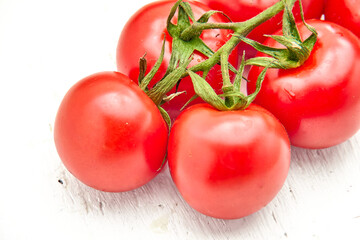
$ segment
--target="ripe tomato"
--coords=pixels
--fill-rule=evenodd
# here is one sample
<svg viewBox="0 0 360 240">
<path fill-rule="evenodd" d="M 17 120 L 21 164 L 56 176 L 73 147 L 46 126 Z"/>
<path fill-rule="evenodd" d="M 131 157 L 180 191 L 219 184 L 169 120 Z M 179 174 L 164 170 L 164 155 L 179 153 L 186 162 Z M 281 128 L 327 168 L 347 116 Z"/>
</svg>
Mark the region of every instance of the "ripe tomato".
<svg viewBox="0 0 360 240">
<path fill-rule="evenodd" d="M 350 30 L 354 33 L 360 38 L 360 0 L 327 0 L 325 7 L 325 20 L 331 21 L 336 23 Z"/>
<path fill-rule="evenodd" d="M 272 200 L 281 188 L 287 176 L 290 162 L 290 144 L 286 131 L 277 119 L 270 113 L 262 107 L 252 104 L 246 110 L 230 111 L 220 111 L 207 104 L 197 104 L 183 111 L 176 120 L 170 133 L 168 149 L 168 161 L 171 175 L 180 193 L 190 206 L 203 214 L 217 218 L 228 219 L 240 218 L 258 211 Z"/>
<path fill-rule="evenodd" d="M 325 148 L 341 143 L 356 133 L 360 127 L 360 40 L 348 30 L 334 23 L 317 20 L 311 20 L 307 22 L 318 31 L 318 39 L 310 56 L 300 68 L 286 70 L 276 69 L 268 69 L 260 91 L 254 102 L 269 110 L 282 122 L 286 129 L 293 145 L 306 148 Z M 252 67 L 249 73 L 248 93 L 254 92 L 256 79 L 262 68 Z M 305 39 L 310 33 L 304 25 L 300 23 L 299 28 L 300 34 Z M 264 44 L 274 47 L 281 47 L 274 41 L 270 39 Z"/>
<path fill-rule="evenodd" d="M 171 53 L 171 45 L 172 39 L 167 32 L 166 27 L 167 18 L 175 1 L 156 1 L 145 6 L 139 10 L 132 16 L 124 27 L 118 42 L 117 51 L 117 70 L 129 76 L 132 80 L 137 81 L 139 73 L 139 60 L 146 52 L 146 57 L 148 65 L 148 72 L 159 57 L 161 51 L 164 34 L 166 35 L 166 44 L 164 60 L 158 72 L 153 79 L 150 86 L 161 79 L 167 69 Z M 173 121 L 179 113 L 181 108 L 194 94 L 193 86 L 190 77 L 182 79 L 178 89 L 179 92 L 186 91 L 186 94 L 182 94 L 169 102 L 165 103 L 163 107 L 169 114 Z M 214 51 L 220 48 L 230 37 L 231 30 L 219 30 L 212 30 L 204 31 L 201 37 L 206 44 Z M 215 66 L 209 73 L 207 80 L 214 89 L 219 90 L 222 86 L 220 66 Z M 190 2 L 196 19 L 197 19 L 204 13 L 210 10 L 206 5 L 196 2 Z M 201 54 L 196 53 L 193 60 L 190 64 L 191 66 L 207 58 Z M 227 22 L 228 20 L 221 15 L 213 15 L 210 22 Z M 237 51 L 231 54 L 229 62 L 236 66 L 237 62 Z M 194 103 L 203 101 L 199 98 L 192 102 Z M 175 89 L 171 93 L 175 93 Z"/>
<path fill-rule="evenodd" d="M 59 108 L 56 118 L 54 130 L 54 139 L 59 156 L 69 171 L 82 182 L 94 188 L 105 191 L 116 192 L 132 190 L 150 181 L 158 172 L 163 163 L 166 149 L 168 133 L 167 126 L 156 106 L 138 86 L 125 75 L 115 72 L 102 72 L 87 77 L 77 83 L 68 91 Z"/>
<path fill-rule="evenodd" d="M 222 11 L 230 17 L 232 21 L 239 22 L 247 20 L 255 16 L 280 0 L 199 0 L 209 6 L 210 8 Z M 262 35 L 267 34 L 272 34 L 277 30 L 281 29 L 282 14 L 278 14 L 272 18 L 268 21 L 262 24 L 252 31 L 247 37 L 256 41 L 263 42 L 266 38 Z M 323 12 L 324 4 L 324 0 L 302 0 L 304 15 L 306 19 L 316 18 L 319 19 Z M 247 56 L 253 56 L 256 51 L 249 46 L 244 43 L 240 43 L 239 47 L 246 50 Z M 300 9 L 298 4 L 296 1 L 294 8 L 294 13 L 296 20 L 301 21 Z M 241 49 L 240 53 L 243 53 Z"/>
</svg>

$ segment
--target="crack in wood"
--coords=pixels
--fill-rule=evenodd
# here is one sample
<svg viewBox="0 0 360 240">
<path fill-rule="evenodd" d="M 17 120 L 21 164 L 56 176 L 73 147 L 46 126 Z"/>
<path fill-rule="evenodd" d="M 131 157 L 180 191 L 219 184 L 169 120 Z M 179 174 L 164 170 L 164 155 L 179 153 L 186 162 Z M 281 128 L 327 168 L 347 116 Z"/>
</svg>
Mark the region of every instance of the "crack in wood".
<svg viewBox="0 0 360 240">
<path fill-rule="evenodd" d="M 99 208 L 102 215 L 104 215 L 104 209 L 103 208 L 104 206 L 102 201 L 99 201 Z"/>
<path fill-rule="evenodd" d="M 274 221 L 276 222 L 274 223 L 278 223 L 274 212 L 272 212 L 272 216 Z"/>
</svg>

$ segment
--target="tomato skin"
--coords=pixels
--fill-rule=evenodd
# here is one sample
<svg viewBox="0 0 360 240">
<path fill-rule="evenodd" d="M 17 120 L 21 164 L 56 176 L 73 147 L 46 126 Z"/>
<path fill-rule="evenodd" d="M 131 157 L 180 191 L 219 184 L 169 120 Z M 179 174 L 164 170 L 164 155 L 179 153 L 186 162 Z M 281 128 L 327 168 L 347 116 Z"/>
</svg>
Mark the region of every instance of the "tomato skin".
<svg viewBox="0 0 360 240">
<path fill-rule="evenodd" d="M 290 162 L 290 145 L 288 137 L 283 127 L 277 119 L 270 113 L 262 107 L 252 104 L 246 110 L 232 111 L 219 111 L 207 104 L 197 104 L 183 111 L 175 122 L 170 133 L 168 148 L 168 162 L 171 175 L 179 191 L 188 204 L 199 212 L 212 217 L 224 219 L 234 219 L 244 217 L 257 211 L 270 202 L 282 187 L 287 176 Z"/>
<path fill-rule="evenodd" d="M 360 38 L 360 16 L 359 12 L 360 6 L 360 0 L 327 0 L 324 12 L 325 16 L 325 20 L 329 21 L 334 22 L 350 30 Z"/>
<path fill-rule="evenodd" d="M 139 60 L 146 52 L 146 59 L 148 64 L 147 73 L 153 67 L 160 54 L 164 36 L 166 36 L 165 54 L 162 65 L 150 84 L 152 87 L 155 82 L 159 81 L 165 73 L 170 59 L 171 53 L 172 37 L 167 33 L 166 26 L 166 22 L 171 8 L 176 2 L 172 0 L 170 1 L 156 1 L 147 5 L 140 9 L 128 20 L 121 33 L 117 47 L 117 67 L 118 71 L 128 75 L 132 80 L 137 81 L 139 73 Z M 174 120 L 179 113 L 184 104 L 195 94 L 190 77 L 182 79 L 178 89 L 179 92 L 186 91 L 186 93 L 179 96 L 168 102 L 161 106 L 169 113 L 170 117 Z M 206 44 L 214 51 L 220 48 L 230 37 L 231 30 L 210 30 L 204 31 L 201 37 Z M 219 92 L 222 86 L 220 66 L 216 65 L 208 74 L 207 80 L 214 89 Z M 198 2 L 190 1 L 196 20 L 204 13 L 210 10 L 206 5 Z M 206 59 L 203 55 L 195 52 L 194 57 L 189 66 L 192 66 Z M 216 14 L 211 17 L 210 22 L 229 22 L 226 18 L 221 15 Z M 238 59 L 237 49 L 230 56 L 229 62 L 236 67 Z M 199 97 L 189 105 L 197 103 L 203 102 Z M 174 88 L 169 94 L 176 92 Z"/>
<path fill-rule="evenodd" d="M 74 176 L 87 185 L 99 190 L 111 192 L 129 191 L 143 185 L 155 177 L 162 165 L 165 155 L 168 133 L 167 126 L 155 104 L 151 100 L 137 85 L 126 76 L 117 72 L 102 72 L 88 76 L 75 84 L 65 96 L 58 110 L 54 128 L 54 139 L 59 156 L 66 167 Z"/>
<path fill-rule="evenodd" d="M 318 40 L 310 56 L 301 67 L 289 70 L 269 69 L 266 74 L 261 90 L 254 102 L 264 107 L 274 114 L 284 125 L 289 135 L 292 145 L 305 148 L 324 148 L 336 145 L 346 140 L 356 133 L 360 127 L 360 40 L 348 30 L 334 23 L 317 20 L 312 20 L 307 22 L 318 30 Z M 249 74 L 248 93 L 254 92 L 256 79 L 262 68 L 257 67 L 251 67 Z M 311 33 L 300 23 L 299 30 L 301 35 L 305 38 Z M 269 39 L 265 45 L 279 47 L 279 45 Z"/>
</svg>

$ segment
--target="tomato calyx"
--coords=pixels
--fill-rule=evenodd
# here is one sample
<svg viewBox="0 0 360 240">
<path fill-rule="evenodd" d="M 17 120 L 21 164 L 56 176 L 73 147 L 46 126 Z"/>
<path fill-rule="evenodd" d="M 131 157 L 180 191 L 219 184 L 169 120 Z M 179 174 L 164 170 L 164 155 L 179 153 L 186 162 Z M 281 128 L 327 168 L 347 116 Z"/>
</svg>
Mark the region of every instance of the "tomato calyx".
<svg viewBox="0 0 360 240">
<path fill-rule="evenodd" d="M 211 48 L 206 45 L 200 37 L 202 31 L 192 27 L 196 24 L 204 23 L 208 22 L 211 16 L 216 13 L 222 13 L 218 11 L 209 11 L 205 13 L 197 20 L 195 18 L 193 12 L 189 3 L 178 0 L 172 8 L 167 20 L 167 30 L 169 34 L 172 38 L 172 53 L 170 58 L 170 62 L 167 71 L 168 73 L 175 69 L 179 63 L 183 62 L 190 58 L 194 51 L 198 51 L 207 57 L 211 57 L 214 53 Z M 191 27 L 192 37 L 186 39 L 182 38 L 183 32 Z M 177 24 L 171 22 L 175 15 L 177 9 L 178 11 Z"/>
<path fill-rule="evenodd" d="M 245 56 L 244 54 L 239 68 L 232 84 L 227 76 L 229 71 L 227 64 L 222 64 L 223 79 L 228 79 L 224 81 L 224 84 L 222 88 L 223 94 L 216 94 L 209 84 L 206 80 L 197 74 L 190 70 L 186 71 L 190 76 L 193 83 L 196 94 L 203 99 L 203 100 L 217 109 L 222 111 L 226 111 L 246 109 L 251 103 L 253 101 L 260 90 L 263 81 L 268 67 L 264 68 L 264 70 L 259 74 L 256 87 L 256 91 L 250 95 L 246 95 L 241 92 L 241 86 L 242 78 L 246 62 L 245 60 Z"/>
<path fill-rule="evenodd" d="M 317 40 L 317 34 L 316 30 L 305 22 L 301 1 L 299 0 L 301 18 L 303 23 L 311 33 L 309 37 L 303 41 L 300 36 L 298 29 L 297 30 L 295 19 L 292 13 L 293 3 L 282 0 L 284 3 L 283 27 L 282 29 L 283 35 L 264 35 L 273 39 L 285 47 L 286 48 L 272 48 L 238 34 L 233 34 L 243 41 L 253 47 L 258 51 L 268 55 L 271 57 L 257 57 L 247 60 L 247 64 L 265 67 L 278 68 L 285 69 L 296 68 L 302 65 L 308 58 Z"/>
</svg>

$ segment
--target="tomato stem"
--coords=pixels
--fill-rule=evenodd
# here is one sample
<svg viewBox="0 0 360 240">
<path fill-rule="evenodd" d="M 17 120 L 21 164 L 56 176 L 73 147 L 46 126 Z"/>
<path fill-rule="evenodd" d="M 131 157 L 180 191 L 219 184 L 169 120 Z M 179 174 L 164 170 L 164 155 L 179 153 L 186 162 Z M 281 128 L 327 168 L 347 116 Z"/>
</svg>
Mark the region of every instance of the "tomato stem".
<svg viewBox="0 0 360 240">
<path fill-rule="evenodd" d="M 237 33 L 245 36 L 258 26 L 271 18 L 282 11 L 286 4 L 282 1 L 280 1 L 275 4 L 262 12 L 256 16 L 246 21 L 242 22 L 218 23 L 208 23 L 196 22 L 184 30 L 183 31 L 180 36 L 184 41 L 188 41 L 194 37 L 198 35 L 198 33 L 208 29 L 227 29 L 232 30 Z M 288 0 L 290 4 L 294 4 L 296 0 Z"/>
<path fill-rule="evenodd" d="M 193 72 L 204 71 L 212 67 L 220 62 L 221 54 L 224 52 L 230 53 L 243 39 L 238 37 L 240 36 L 244 37 L 248 34 L 254 29 L 262 23 L 268 20 L 277 14 L 284 10 L 285 5 L 284 1 L 280 1 L 275 4 L 262 12 L 256 16 L 248 20 L 243 22 L 231 23 L 224 23 L 220 24 L 223 29 L 227 29 L 234 30 L 234 35 L 217 51 L 210 57 L 206 60 L 190 68 Z M 191 27 L 184 30 L 180 36 L 186 39 L 190 39 L 191 30 L 190 32 Z M 218 24 L 208 23 L 206 24 L 199 24 L 203 30 L 213 28 Z M 294 4 L 296 0 L 288 0 L 289 4 Z"/>
<path fill-rule="evenodd" d="M 284 68 L 296 67 L 303 63 L 309 55 L 316 40 L 316 31 L 309 26 L 307 27 L 314 33 L 310 38 L 302 42 L 295 26 L 295 21 L 292 12 L 293 5 L 298 1 L 301 5 L 301 0 L 285 0 L 281 0 L 254 17 L 246 21 L 240 22 L 212 23 L 207 21 L 214 14 L 219 13 L 219 11 L 210 11 L 204 14 L 197 20 L 195 19 L 189 3 L 178 0 L 174 5 L 167 20 L 167 30 L 173 39 L 172 44 L 172 52 L 168 69 L 163 78 L 151 89 L 146 93 L 157 105 L 161 105 L 166 95 L 179 81 L 182 78 L 190 75 L 197 96 L 220 110 L 225 110 L 244 109 L 253 101 L 260 89 L 266 71 L 269 67 Z M 268 36 L 287 46 L 287 53 L 282 50 L 274 50 L 246 38 L 249 33 L 259 25 L 275 16 L 284 10 L 283 23 L 284 36 Z M 229 63 L 229 56 L 241 41 L 246 42 L 258 50 L 263 50 L 274 58 L 255 58 L 245 61 L 244 54 L 239 69 L 237 69 Z M 228 29 L 234 32 L 228 41 L 214 53 L 200 38 L 201 33 L 209 29 Z M 257 89 L 253 94 L 246 96 L 240 92 L 245 65 L 260 65 L 265 67 L 264 71 L 258 76 Z M 220 62 L 223 81 L 222 94 L 218 96 L 205 79 L 210 69 Z M 187 69 L 190 62 L 189 58 L 193 54 L 195 50 L 203 54 L 209 58 Z M 142 81 L 141 87 L 145 90 L 149 80 L 146 75 Z M 178 11 L 178 19 L 177 24 L 172 24 L 172 19 L 175 15 L 177 9 Z M 230 71 L 235 73 L 235 78 L 232 84 L 230 76 Z M 203 72 L 202 76 L 197 75 L 198 72 Z M 301 9 L 302 20 L 303 18 L 302 7 Z M 152 72 L 157 72 L 155 67 Z M 163 59 L 159 57 L 159 63 Z"/>
<path fill-rule="evenodd" d="M 158 82 L 153 88 L 148 91 L 147 90 L 147 94 L 153 101 L 157 106 L 161 105 L 162 102 L 165 94 L 171 90 L 176 84 L 179 80 L 183 74 L 187 70 L 187 66 L 188 66 L 191 60 L 191 58 L 190 58 L 186 60 L 188 61 L 181 62 L 179 66 L 165 77 L 165 78 Z"/>
</svg>

